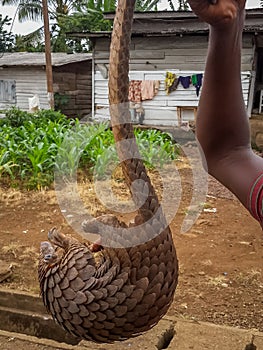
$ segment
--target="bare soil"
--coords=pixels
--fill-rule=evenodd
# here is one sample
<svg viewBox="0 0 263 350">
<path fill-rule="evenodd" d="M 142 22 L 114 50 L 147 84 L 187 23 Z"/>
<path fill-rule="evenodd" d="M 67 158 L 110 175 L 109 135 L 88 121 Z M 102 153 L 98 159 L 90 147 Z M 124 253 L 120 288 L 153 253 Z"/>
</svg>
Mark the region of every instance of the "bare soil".
<svg viewBox="0 0 263 350">
<path fill-rule="evenodd" d="M 190 231 L 184 234 L 180 233 L 180 228 L 192 194 L 192 174 L 186 163 L 180 162 L 180 174 L 183 180 L 183 194 L 180 207 L 171 225 L 180 265 L 180 278 L 174 301 L 169 311 L 169 315 L 174 315 L 185 318 L 245 328 L 255 328 L 263 332 L 263 248 L 262 231 L 259 225 L 233 195 L 215 180 L 209 177 L 209 190 L 204 207 L 212 210 L 203 211 Z M 28 291 L 35 294 L 39 293 L 37 274 L 37 265 L 40 241 L 47 240 L 47 231 L 54 226 L 59 227 L 65 234 L 75 234 L 62 215 L 54 190 L 35 192 L 23 192 L 11 189 L 0 189 L 0 259 L 3 265 L 8 264 L 12 270 L 12 275 L 0 283 L 0 287 L 12 290 Z M 90 209 L 95 216 L 104 212 L 102 205 L 96 198 L 91 183 L 86 182 L 81 185 L 81 189 Z M 114 182 L 115 190 L 120 196 L 125 195 L 125 187 L 123 182 L 119 180 Z M 155 186 L 161 193 L 161 185 L 157 178 Z M 151 177 L 156 179 L 156 174 L 152 172 Z"/>
</svg>

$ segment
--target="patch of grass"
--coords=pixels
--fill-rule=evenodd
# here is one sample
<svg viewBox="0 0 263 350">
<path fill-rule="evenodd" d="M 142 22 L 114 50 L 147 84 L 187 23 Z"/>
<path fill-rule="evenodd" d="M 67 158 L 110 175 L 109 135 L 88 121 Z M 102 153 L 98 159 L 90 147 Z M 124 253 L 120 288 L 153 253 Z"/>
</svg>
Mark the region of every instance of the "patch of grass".
<svg viewBox="0 0 263 350">
<path fill-rule="evenodd" d="M 20 253 L 19 258 L 20 260 L 31 259 L 37 259 L 39 255 L 39 254 L 36 248 L 35 247 L 31 247 L 29 246 L 27 247 L 23 247 L 22 251 L 21 249 L 21 255 Z"/>
<path fill-rule="evenodd" d="M 228 281 L 226 277 L 222 275 L 218 275 L 220 276 L 213 277 L 209 276 L 207 284 L 208 283 L 210 285 L 215 286 L 217 287 L 222 286 L 223 283 L 227 283 L 227 281 Z"/>
<path fill-rule="evenodd" d="M 262 283 L 262 272 L 258 270 L 252 269 L 252 270 L 245 272 L 241 272 L 235 276 L 234 281 L 235 279 L 235 282 L 245 287 L 252 286 L 257 286 Z"/>
<path fill-rule="evenodd" d="M 14 256 L 14 258 L 17 258 L 17 256 L 19 252 L 21 246 L 18 244 L 13 242 L 9 244 L 2 247 L 2 249 L 1 249 L 3 254 L 10 254 Z"/>
</svg>

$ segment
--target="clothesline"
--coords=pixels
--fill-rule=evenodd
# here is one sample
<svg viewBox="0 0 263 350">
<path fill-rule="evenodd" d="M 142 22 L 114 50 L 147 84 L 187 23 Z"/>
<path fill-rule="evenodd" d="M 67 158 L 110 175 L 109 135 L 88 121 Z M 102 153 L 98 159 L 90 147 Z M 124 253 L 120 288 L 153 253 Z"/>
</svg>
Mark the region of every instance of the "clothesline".
<svg viewBox="0 0 263 350">
<path fill-rule="evenodd" d="M 129 84 L 129 101 L 136 103 L 139 103 L 146 100 L 150 100 L 154 98 L 157 94 L 159 90 L 160 85 L 160 81 L 158 80 L 131 80 Z"/>
<path fill-rule="evenodd" d="M 184 76 L 177 76 L 175 73 L 169 72 L 166 73 L 165 84 L 165 90 L 168 96 L 171 92 L 178 90 L 177 89 L 180 83 L 183 87 L 185 89 L 189 88 L 191 84 L 196 87 L 196 95 L 199 96 L 199 94 L 202 84 L 203 74 L 201 73 Z"/>
<path fill-rule="evenodd" d="M 157 94 L 159 90 L 160 86 L 160 80 L 131 80 L 129 84 L 129 102 L 140 103 L 146 100 L 150 100 L 154 98 Z M 202 84 L 203 77 L 203 73 L 199 73 L 190 75 L 180 75 L 178 76 L 174 73 L 170 72 L 166 72 L 165 82 L 165 90 L 168 96 L 172 92 L 177 90 L 180 83 L 184 89 L 188 89 L 192 83 L 196 90 L 196 94 L 198 97 Z"/>
<path fill-rule="evenodd" d="M 129 84 L 129 96 L 130 106 L 134 111 L 134 120 L 138 121 L 141 125 L 142 124 L 144 119 L 145 113 L 144 109 L 142 105 L 142 101 L 149 100 L 153 99 L 157 94 L 159 90 L 160 85 L 160 81 L 158 80 L 131 80 Z"/>
</svg>

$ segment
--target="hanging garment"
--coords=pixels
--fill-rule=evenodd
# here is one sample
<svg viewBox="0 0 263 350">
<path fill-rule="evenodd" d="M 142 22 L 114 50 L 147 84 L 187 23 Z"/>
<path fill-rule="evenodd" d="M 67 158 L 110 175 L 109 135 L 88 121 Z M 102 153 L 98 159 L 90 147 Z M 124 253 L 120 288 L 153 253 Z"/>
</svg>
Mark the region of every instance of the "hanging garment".
<svg viewBox="0 0 263 350">
<path fill-rule="evenodd" d="M 142 81 L 140 80 L 131 80 L 129 84 L 129 101 L 138 103 L 141 102 L 142 99 L 141 90 Z"/>
<path fill-rule="evenodd" d="M 179 82 L 179 80 L 176 75 L 176 74 L 170 72 L 166 72 L 165 84 L 165 88 L 167 95 L 171 93 L 171 92 L 176 90 L 178 86 Z"/>
<path fill-rule="evenodd" d="M 155 95 L 154 84 L 154 80 L 143 80 L 141 84 L 141 95 L 142 101 L 145 100 L 152 100 Z"/>
<path fill-rule="evenodd" d="M 190 87 L 191 81 L 191 77 L 189 76 L 179 76 L 179 84 L 180 82 L 185 89 L 186 89 Z"/>
<path fill-rule="evenodd" d="M 192 84 L 194 85 L 196 89 L 196 94 L 198 98 L 199 94 L 202 84 L 203 74 L 201 73 L 198 74 L 196 74 L 192 75 L 191 80 L 192 80 Z"/>
<path fill-rule="evenodd" d="M 138 80 L 131 80 L 129 84 L 129 101 L 133 102 L 138 103 L 145 100 L 149 100 L 153 99 L 156 94 L 158 93 L 160 85 L 160 81 L 156 80 L 142 80 L 144 81 Z"/>
</svg>

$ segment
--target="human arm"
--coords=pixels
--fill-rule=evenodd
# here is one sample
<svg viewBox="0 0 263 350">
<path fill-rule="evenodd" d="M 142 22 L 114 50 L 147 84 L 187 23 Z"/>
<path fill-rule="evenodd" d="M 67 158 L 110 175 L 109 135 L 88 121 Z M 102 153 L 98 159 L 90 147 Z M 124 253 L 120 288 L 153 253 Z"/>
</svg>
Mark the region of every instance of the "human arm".
<svg viewBox="0 0 263 350">
<path fill-rule="evenodd" d="M 218 0 L 213 5 L 207 0 L 189 0 L 190 5 L 195 13 L 203 20 L 210 24 L 210 30 L 209 43 L 202 91 L 198 111 L 196 130 L 197 137 L 205 155 L 209 173 L 231 190 L 248 209 L 249 205 L 248 198 L 252 186 L 257 177 L 263 173 L 263 159 L 255 155 L 250 145 L 250 135 L 248 118 L 243 98 L 241 80 L 241 61 L 242 35 L 245 13 L 245 0 Z"/>
</svg>

